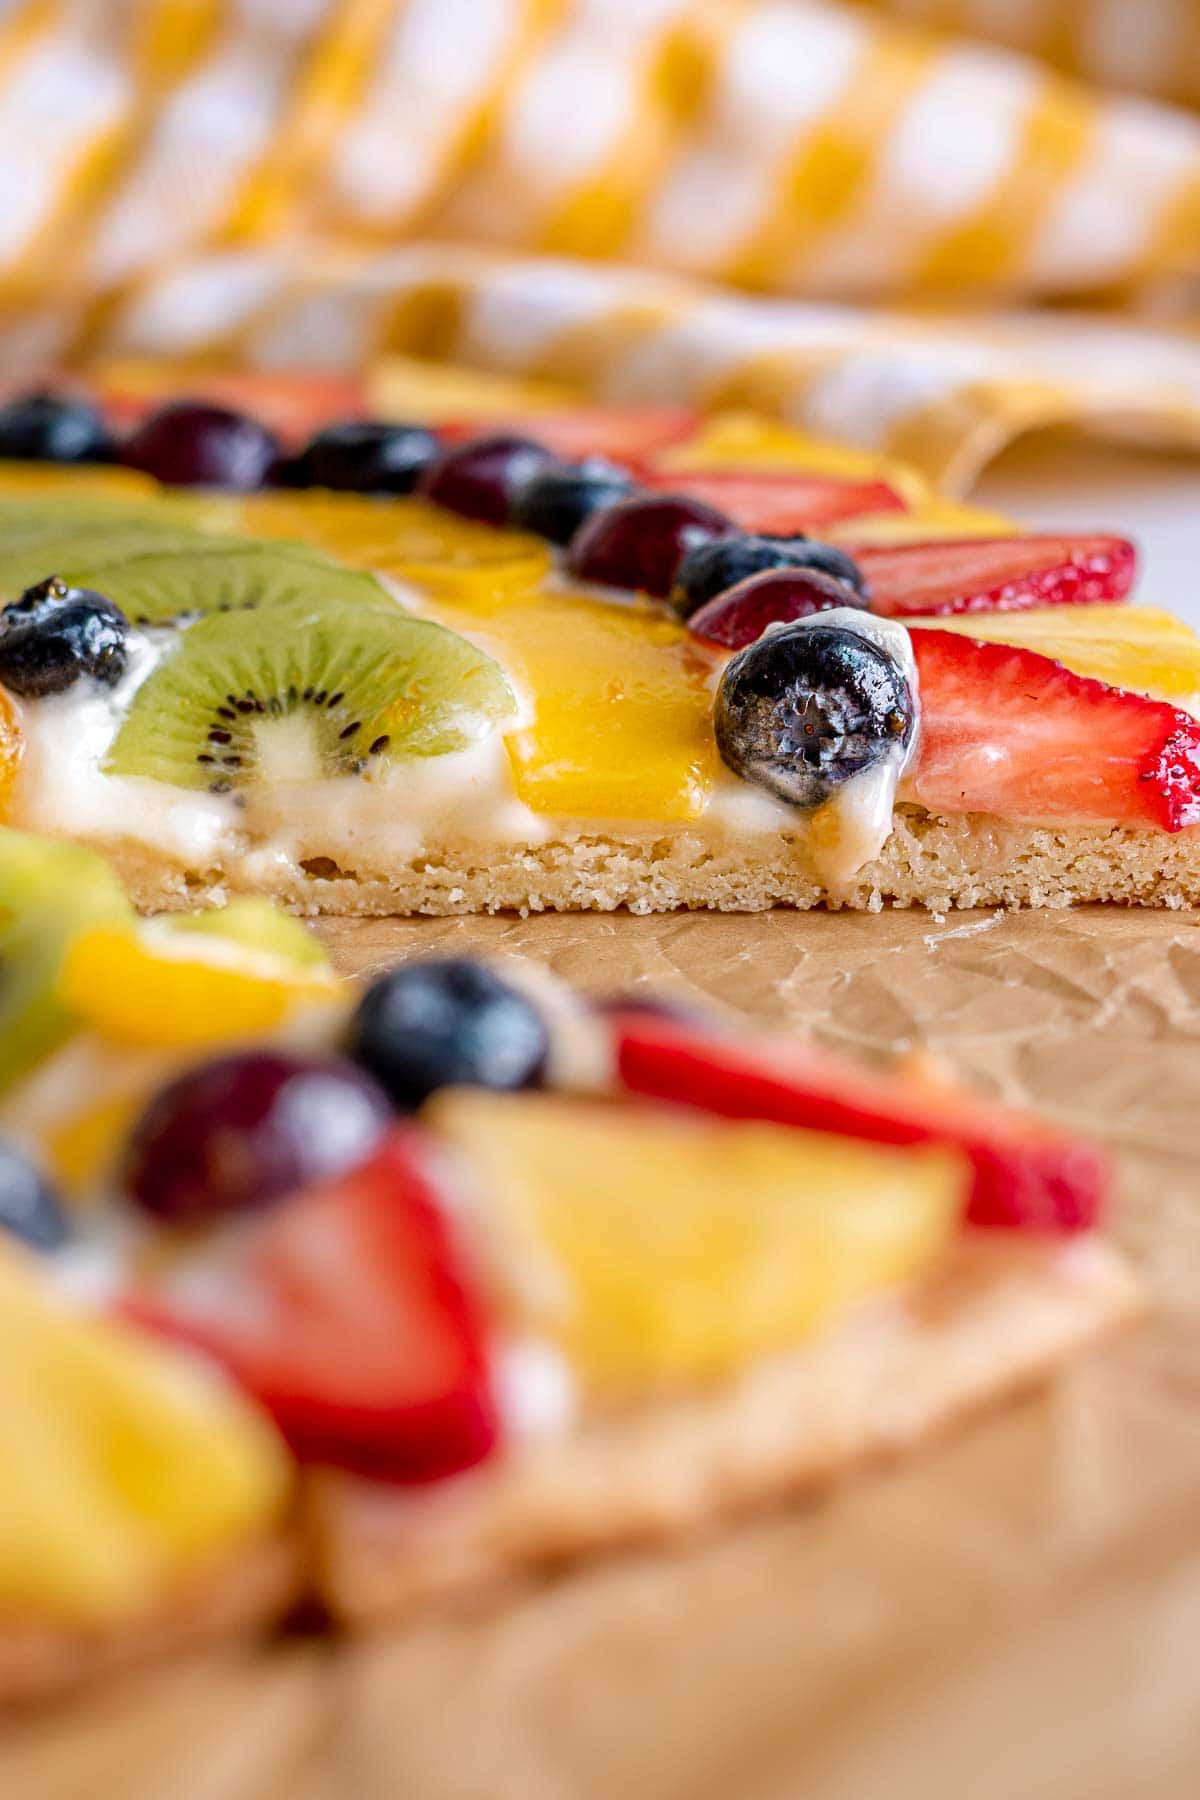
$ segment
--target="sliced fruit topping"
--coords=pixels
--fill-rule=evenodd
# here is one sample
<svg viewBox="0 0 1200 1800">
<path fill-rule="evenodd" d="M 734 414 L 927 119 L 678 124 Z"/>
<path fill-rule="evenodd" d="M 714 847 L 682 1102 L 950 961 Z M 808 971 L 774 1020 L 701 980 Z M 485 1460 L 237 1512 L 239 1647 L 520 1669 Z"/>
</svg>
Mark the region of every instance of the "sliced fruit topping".
<svg viewBox="0 0 1200 1800">
<path fill-rule="evenodd" d="M 297 497 L 274 493 L 240 502 L 240 525 L 264 537 L 292 539 L 302 535 L 306 543 L 335 554 L 360 569 L 411 582 L 464 604 L 489 603 L 535 586 L 551 567 L 547 547 L 535 537 L 470 521 L 416 499 L 399 498 L 385 508 L 371 500 L 323 491 Z"/>
<path fill-rule="evenodd" d="M 429 1146 L 415 1131 L 394 1132 L 368 1161 L 247 1221 L 168 1272 L 157 1288 L 137 1294 L 128 1310 L 141 1323 L 194 1343 L 224 1363 L 243 1386 L 271 1412 L 297 1456 L 405 1483 L 448 1476 L 481 1461 L 496 1442 L 496 1415 L 488 1381 L 482 1316 L 466 1281 L 439 1201 Z"/>
<path fill-rule="evenodd" d="M 276 470 L 275 479 L 283 486 L 298 488 L 319 487 L 369 494 L 405 494 L 411 492 L 421 474 L 443 447 L 437 435 L 425 426 L 359 418 L 326 426 L 312 437 L 302 451 L 287 460 Z"/>
<path fill-rule="evenodd" d="M 821 616 L 775 629 L 733 657 L 722 674 L 714 709 L 716 744 L 723 759 L 736 775 L 765 787 L 788 803 L 808 811 L 820 806 L 843 782 L 901 753 L 913 734 L 916 703 L 903 669 L 886 646 L 839 621 Z"/>
<path fill-rule="evenodd" d="M 531 999 L 481 964 L 458 958 L 420 961 L 390 971 L 371 985 L 351 1020 L 347 1040 L 348 1053 L 380 1082 L 396 1106 L 410 1112 L 419 1108 L 432 1092 L 447 1085 L 472 1085 L 507 1091 L 540 1085 L 549 1051 L 548 1028 Z"/>
<path fill-rule="evenodd" d="M 23 698 L 39 698 L 63 692 L 85 677 L 108 687 L 118 683 L 126 671 L 128 619 L 110 598 L 93 590 L 71 586 L 54 575 L 0 611 L 0 683 Z"/>
<path fill-rule="evenodd" d="M 734 1125 L 685 1110 L 533 1096 L 509 1098 L 452 1090 L 432 1103 L 430 1122 L 468 1156 L 497 1223 L 507 1304 L 523 1323 L 556 1339 L 593 1390 L 621 1395 L 659 1384 L 706 1380 L 791 1344 L 834 1319 L 861 1296 L 904 1280 L 927 1266 L 957 1227 L 970 1180 L 966 1161 L 948 1149 L 887 1149 L 769 1125 Z"/>
<path fill-rule="evenodd" d="M 706 603 L 691 615 L 688 628 L 698 637 L 736 650 L 754 642 L 770 625 L 793 622 L 826 610 L 865 606 L 859 594 L 842 581 L 813 569 L 798 568 L 770 571 L 750 576 Z"/>
<path fill-rule="evenodd" d="M 69 1035 L 74 1019 L 57 992 L 62 957 L 73 939 L 92 925 L 131 920 L 133 911 L 118 881 L 102 858 L 81 847 L 37 838 L 0 827 L 0 1041 L 0 1089 L 29 1070 Z"/>
<path fill-rule="evenodd" d="M 228 1551 L 279 1526 L 293 1484 L 290 1462 L 270 1423 L 235 1390 L 186 1359 L 116 1323 L 94 1317 L 62 1301 L 18 1247 L 0 1244 L 0 1419 L 8 1466 L 0 1491 L 0 1603 L 7 1617 L 98 1624 L 160 1606 L 190 1573 L 199 1573 Z"/>
<path fill-rule="evenodd" d="M 1016 646 L 983 643 L 949 631 L 922 628 L 911 633 L 921 695 L 922 723 L 918 754 L 907 781 L 912 797 L 933 813 L 983 812 L 1035 823 L 1105 821 L 1174 831 L 1200 822 L 1200 724 L 1177 708 L 1076 675 L 1048 657 Z"/>
<path fill-rule="evenodd" d="M 565 547 L 584 522 L 600 509 L 628 496 L 634 491 L 632 477 L 614 465 L 599 458 L 591 458 L 579 464 L 548 468 L 516 490 L 510 511 L 511 523 L 516 527 L 536 534 Z"/>
<path fill-rule="evenodd" d="M 660 823 L 695 818 L 703 811 L 716 771 L 711 685 L 716 656 L 660 610 L 604 603 L 574 592 L 541 592 L 511 602 L 488 626 L 514 679 L 538 699 L 533 723 L 506 738 L 518 798 L 537 812 L 577 819 L 637 819 Z"/>
<path fill-rule="evenodd" d="M 0 407 L 0 458 L 68 463 L 106 462 L 112 453 L 112 441 L 104 420 L 96 408 L 82 397 L 38 391 L 12 399 Z"/>
<path fill-rule="evenodd" d="M 119 1043 L 163 1048 L 224 1042 L 270 1030 L 299 1009 L 332 999 L 339 989 L 328 971 L 259 949 L 248 950 L 215 934 L 181 934 L 167 923 L 152 922 L 141 926 L 97 925 L 78 933 L 64 950 L 56 990 L 58 999 L 73 1017 Z"/>
<path fill-rule="evenodd" d="M 317 937 L 302 921 L 263 897 L 236 898 L 223 907 L 190 914 L 170 914 L 159 920 L 156 927 L 169 931 L 173 936 L 215 938 L 230 946 L 276 959 L 297 968 L 330 973 L 329 958 Z"/>
<path fill-rule="evenodd" d="M 1136 548 L 1126 539 L 1110 536 L 1060 537 L 1042 535 L 859 548 L 854 553 L 870 586 L 873 610 L 886 616 L 1000 611 L 1061 604 L 1119 600 L 1129 592 L 1136 570 Z"/>
<path fill-rule="evenodd" d="M 668 471 L 661 473 L 639 469 L 641 484 L 652 491 L 683 494 L 718 509 L 744 531 L 757 534 L 788 534 L 860 515 L 904 510 L 906 503 L 900 494 L 884 482 L 861 482 L 765 471 L 749 474 L 738 470 Z"/>
<path fill-rule="evenodd" d="M 321 427 L 365 412 L 365 388 L 356 376 L 293 370 L 274 371 L 182 369 L 157 359 L 114 357 L 89 365 L 107 417 L 124 430 L 143 421 L 185 386 L 192 398 L 251 415 L 289 444 L 300 443 Z"/>
<path fill-rule="evenodd" d="M 741 535 L 704 544 L 685 553 L 679 564 L 670 598 L 677 613 L 685 619 L 723 592 L 751 576 L 770 570 L 793 568 L 811 569 L 845 583 L 865 602 L 868 592 L 861 570 L 848 553 L 838 547 L 805 538 Z"/>
<path fill-rule="evenodd" d="M 892 1145 L 948 1144 L 968 1155 L 974 1172 L 966 1218 L 973 1225 L 1059 1232 L 1089 1230 L 1097 1224 L 1111 1179 L 1101 1151 L 1059 1133 L 1037 1118 L 989 1103 L 923 1074 L 869 1075 L 826 1052 L 791 1043 L 762 1048 L 688 1024 L 638 1012 L 615 1020 L 619 1076 L 628 1091 L 649 1099 L 694 1107 L 727 1118 L 764 1121 Z"/>
<path fill-rule="evenodd" d="M 561 458 L 605 457 L 620 462 L 645 458 L 688 437 L 697 423 L 697 415 L 683 408 L 585 408 L 550 409 L 529 415 L 493 416 L 486 425 L 489 430 L 530 436 Z M 444 420 L 438 429 L 447 442 L 463 442 L 480 434 L 481 419 Z"/>
<path fill-rule="evenodd" d="M 101 517 L 84 508 L 72 521 L 57 520 L 39 511 L 15 529 L 6 518 L 0 520 L 0 593 L 15 597 L 55 573 L 73 586 L 95 585 L 99 572 L 126 559 L 143 555 L 203 552 L 214 540 L 171 522 L 148 522 L 123 510 L 110 509 Z"/>
<path fill-rule="evenodd" d="M 185 1225 L 252 1211 L 312 1183 L 340 1173 L 366 1158 L 391 1124 L 391 1108 L 381 1087 L 346 1060 L 299 1057 L 279 1051 L 254 1050 L 226 1057 L 186 1072 L 156 1095 L 132 1132 L 124 1171 L 126 1191 L 138 1206 L 164 1220 Z"/>
<path fill-rule="evenodd" d="M 77 563 L 117 601 L 127 616 L 140 624 L 167 624 L 210 613 L 241 611 L 285 603 L 316 604 L 338 602 L 359 608 L 392 603 L 378 582 L 364 572 L 345 568 L 302 544 L 266 544 L 198 535 L 194 543 L 181 550 L 149 550 L 111 560 L 101 552 L 93 562 L 82 552 Z"/>
<path fill-rule="evenodd" d="M 6 818 L 24 752 L 24 738 L 14 705 L 0 686 L 0 824 Z"/>
<path fill-rule="evenodd" d="M 567 556 L 568 571 L 581 580 L 665 597 L 670 593 L 681 558 L 688 551 L 716 539 L 734 536 L 737 528 L 729 518 L 701 500 L 675 494 L 667 496 L 632 496 L 593 513 L 572 539 Z"/>
<path fill-rule="evenodd" d="M 498 526 L 507 522 L 514 495 L 537 474 L 557 463 L 557 456 L 538 441 L 508 434 L 474 438 L 462 445 L 446 448 L 429 463 L 419 479 L 418 490 L 425 498 L 462 516 Z"/>
<path fill-rule="evenodd" d="M 931 620 L 940 630 L 957 632 L 985 642 L 1014 644 L 1057 659 L 1076 674 L 1106 681 L 1109 685 L 1170 702 L 1192 713 L 1200 713 L 1200 637 L 1181 620 L 1163 610 L 1140 605 L 1096 605 L 1032 609 L 1028 611 Z M 914 628 L 926 621 L 905 621 Z"/>
<path fill-rule="evenodd" d="M 147 776 L 186 787 L 224 791 L 259 781 L 282 782 L 364 772 L 383 760 L 444 754 L 477 742 L 511 717 L 516 705 L 503 673 L 489 657 L 449 630 L 406 614 L 390 603 L 351 611 L 345 607 L 280 603 L 257 614 L 252 632 L 238 614 L 214 614 L 190 628 L 139 688 L 108 755 L 108 773 Z"/>
<path fill-rule="evenodd" d="M 0 1231 L 7 1232 L 32 1248 L 42 1251 L 51 1251 L 61 1247 L 68 1235 L 68 1228 L 61 1204 L 51 1184 L 29 1157 L 10 1142 L 0 1139 Z"/>
<path fill-rule="evenodd" d="M 249 492 L 264 485 L 281 454 L 279 440 L 254 418 L 222 406 L 202 401 L 178 400 L 163 406 L 135 428 L 118 449 L 121 462 L 169 485 L 214 487 Z"/>
</svg>

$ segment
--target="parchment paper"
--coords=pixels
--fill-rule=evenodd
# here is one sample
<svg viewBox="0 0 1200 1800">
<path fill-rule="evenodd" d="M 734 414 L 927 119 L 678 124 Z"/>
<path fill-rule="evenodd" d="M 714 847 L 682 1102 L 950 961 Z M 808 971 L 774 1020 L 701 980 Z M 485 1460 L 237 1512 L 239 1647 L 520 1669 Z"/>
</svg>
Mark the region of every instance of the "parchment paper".
<svg viewBox="0 0 1200 1800">
<path fill-rule="evenodd" d="M 792 1023 L 856 1053 L 929 1046 L 983 1085 L 1105 1139 L 1117 1154 L 1121 1179 L 1112 1230 L 1145 1270 L 1156 1312 L 1141 1330 L 1069 1372 L 1049 1392 L 979 1424 L 895 1471 L 859 1480 L 827 1502 L 774 1514 L 663 1556 L 612 1561 L 522 1595 L 504 1609 L 338 1646 L 305 1640 L 197 1661 L 17 1725 L 0 1742 L 0 1795 L 15 1800 L 653 1800 L 1193 1800 L 1200 1791 L 1200 930 L 1197 916 L 1090 910 L 1070 914 L 682 916 L 370 922 L 327 931 L 342 965 L 366 973 L 407 954 L 451 950 L 538 957 L 592 992 L 650 985 L 712 1000 L 763 1021 Z"/>
</svg>

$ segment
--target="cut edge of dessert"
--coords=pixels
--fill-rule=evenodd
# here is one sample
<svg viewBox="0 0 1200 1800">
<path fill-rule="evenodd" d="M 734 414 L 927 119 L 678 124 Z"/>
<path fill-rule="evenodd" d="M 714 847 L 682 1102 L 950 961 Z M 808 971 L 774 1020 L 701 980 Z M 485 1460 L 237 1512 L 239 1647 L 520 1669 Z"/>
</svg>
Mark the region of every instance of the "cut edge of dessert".
<svg viewBox="0 0 1200 1800">
<path fill-rule="evenodd" d="M 0 1405 L 10 1473 L 0 1500 L 0 1703 L 40 1699 L 197 1643 L 270 1630 L 302 1599 L 345 1627 L 411 1615 L 606 1550 L 677 1539 L 701 1525 L 828 1487 L 1037 1382 L 1142 1311 L 1140 1282 L 1102 1232 L 1112 1175 L 1104 1154 L 1054 1125 L 971 1093 L 924 1060 L 873 1073 L 812 1044 L 753 1032 L 642 992 L 591 1001 L 517 960 L 412 959 L 355 989 L 337 977 L 302 924 L 257 899 L 207 915 L 139 920 L 103 862 L 85 850 L 0 829 L 0 957 L 19 947 L 27 982 L 0 995 L 3 1043 L 26 1046 L 0 1073 L 0 1331 L 9 1347 Z"/>
<path fill-rule="evenodd" d="M 109 855 L 147 909 L 223 903 L 238 893 L 270 893 L 300 912 L 384 913 L 617 908 L 1038 904 L 1100 899 L 1178 906 L 1200 900 L 1200 639 L 1169 613 L 1127 603 L 1137 567 L 1134 546 L 1114 533 L 1024 533 L 991 515 L 941 499 L 895 461 L 828 445 L 752 415 L 549 405 L 522 415 L 491 392 L 487 430 L 463 398 L 461 416 L 384 420 L 347 394 L 280 378 L 197 378 L 197 398 L 170 398 L 124 371 L 108 409 L 77 390 L 14 397 L 0 414 L 0 488 L 0 645 L 0 800 L 14 824 L 89 841 Z"/>
</svg>

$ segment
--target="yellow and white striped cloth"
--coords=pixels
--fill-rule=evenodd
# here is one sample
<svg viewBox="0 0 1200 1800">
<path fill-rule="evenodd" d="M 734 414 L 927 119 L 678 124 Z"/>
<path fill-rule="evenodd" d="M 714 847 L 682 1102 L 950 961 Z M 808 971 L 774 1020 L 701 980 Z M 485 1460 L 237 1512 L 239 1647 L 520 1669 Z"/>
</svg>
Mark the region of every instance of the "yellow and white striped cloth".
<svg viewBox="0 0 1200 1800">
<path fill-rule="evenodd" d="M 1049 420 L 1089 420 L 1187 445 L 1200 436 L 1200 336 L 1187 320 L 1200 288 L 1200 115 L 1074 84 L 1041 62 L 963 38 L 937 36 L 870 7 L 810 0 L 0 0 L 0 376 L 120 351 L 343 368 L 397 348 L 549 373 L 615 397 L 747 397 L 814 426 L 898 449 L 959 484 L 1013 431 Z M 1018 19 L 1058 49 L 1116 42 L 1115 16 L 1144 18 L 1163 43 L 1170 14 L 1194 49 L 1200 26 L 1191 0 L 894 0 L 894 10 L 997 28 Z M 1184 311 L 1171 331 L 1056 312 L 999 316 L 996 305 L 1071 301 L 1142 307 L 1169 299 Z"/>
</svg>

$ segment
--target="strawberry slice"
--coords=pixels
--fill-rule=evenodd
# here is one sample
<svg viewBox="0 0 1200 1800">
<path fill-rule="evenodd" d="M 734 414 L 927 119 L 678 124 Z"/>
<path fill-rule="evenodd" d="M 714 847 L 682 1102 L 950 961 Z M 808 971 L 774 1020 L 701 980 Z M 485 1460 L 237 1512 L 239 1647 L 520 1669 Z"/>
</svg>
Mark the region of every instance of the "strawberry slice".
<svg viewBox="0 0 1200 1800">
<path fill-rule="evenodd" d="M 484 1458 L 496 1442 L 497 1420 L 489 1387 L 481 1312 L 461 1276 L 431 1177 L 428 1144 L 416 1130 L 401 1129 L 354 1171 L 304 1192 L 210 1240 L 208 1248 L 172 1267 L 158 1285 L 132 1295 L 121 1310 L 138 1323 L 197 1346 L 218 1360 L 271 1413 L 297 1456 L 399 1482 L 426 1482 L 465 1469 Z"/>
<path fill-rule="evenodd" d="M 924 1076 L 867 1074 L 816 1048 L 795 1044 L 765 1052 L 679 1021 L 640 1013 L 618 1015 L 614 1021 L 619 1077 L 627 1090 L 643 1097 L 690 1106 L 731 1119 L 772 1122 L 891 1145 L 949 1144 L 967 1153 L 975 1174 L 966 1217 L 973 1226 L 1046 1232 L 1078 1232 L 1094 1228 L 1108 1192 L 1110 1170 L 1101 1151 L 1056 1132 L 1036 1118 L 1006 1109 Z"/>
<path fill-rule="evenodd" d="M 960 540 L 851 549 L 869 584 L 873 611 L 890 617 L 1014 610 L 1047 605 L 1121 600 L 1128 594 L 1136 574 L 1136 546 L 1122 537 L 1103 535 L 1076 537 L 1037 535 L 1020 538 Z"/>
<path fill-rule="evenodd" d="M 620 462 L 636 462 L 691 436 L 698 424 L 698 414 L 683 408 L 626 409 L 597 407 L 542 412 L 519 416 L 439 422 L 437 428 L 446 443 L 456 443 L 499 432 L 532 438 L 566 459 L 575 460 L 598 455 Z"/>
<path fill-rule="evenodd" d="M 641 485 L 652 491 L 687 495 L 717 507 L 744 531 L 772 535 L 785 535 L 859 515 L 908 510 L 906 500 L 893 488 L 883 481 L 862 481 L 776 471 L 747 472 L 730 470 L 666 471 L 642 468 L 637 471 Z"/>
<path fill-rule="evenodd" d="M 192 375 L 175 374 L 168 378 L 147 373 L 144 379 L 117 376 L 109 381 L 101 380 L 99 397 L 106 417 L 116 430 L 130 430 L 168 401 L 182 396 L 224 406 L 256 418 L 291 449 L 328 424 L 363 417 L 367 406 L 363 384 L 354 377 L 318 374 L 225 371 Z"/>
<path fill-rule="evenodd" d="M 1177 830 L 1200 822 L 1200 723 L 1176 707 L 1071 672 L 1050 658 L 1016 646 L 984 643 L 950 631 L 916 628 L 911 633 L 919 680 L 921 720 L 918 757 L 907 781 L 911 795 L 931 812 L 984 812 L 1036 823 L 1100 821 Z"/>
</svg>

